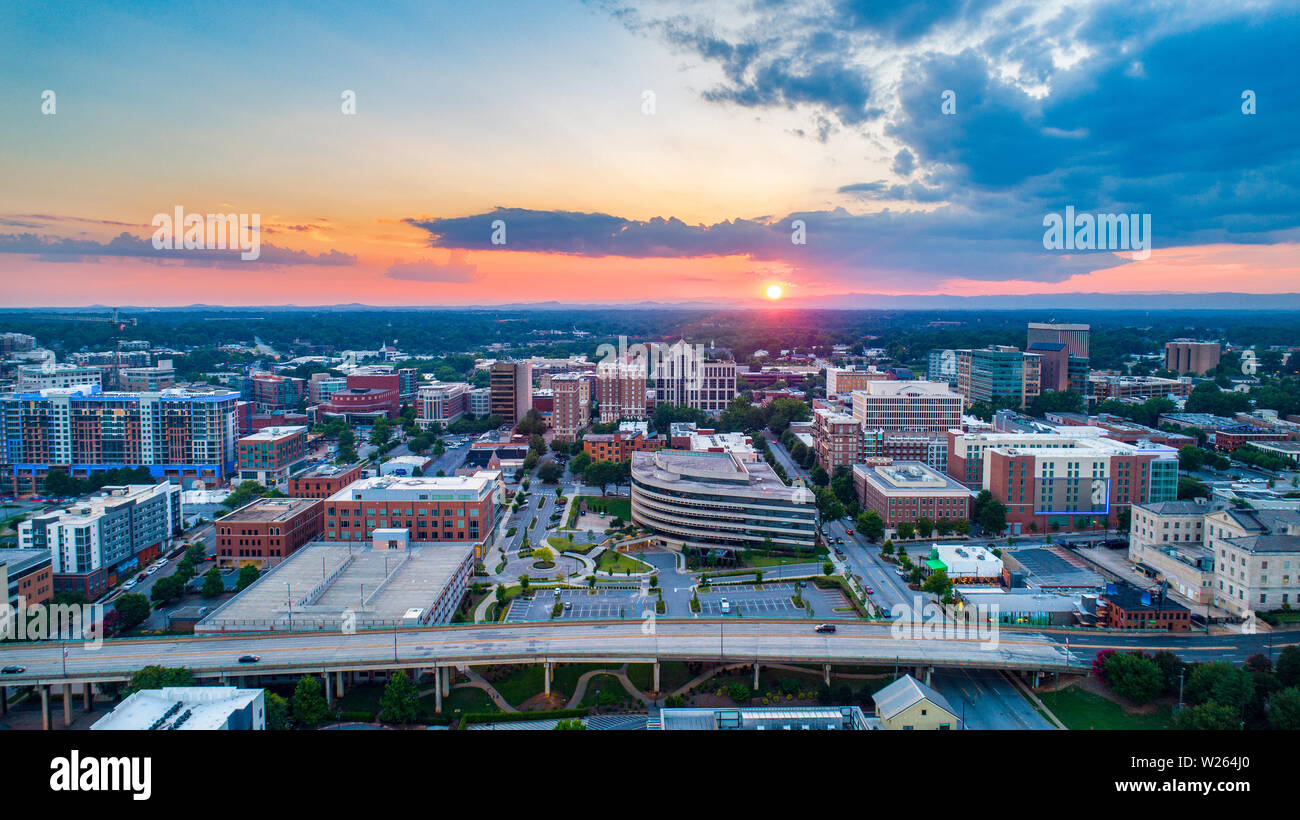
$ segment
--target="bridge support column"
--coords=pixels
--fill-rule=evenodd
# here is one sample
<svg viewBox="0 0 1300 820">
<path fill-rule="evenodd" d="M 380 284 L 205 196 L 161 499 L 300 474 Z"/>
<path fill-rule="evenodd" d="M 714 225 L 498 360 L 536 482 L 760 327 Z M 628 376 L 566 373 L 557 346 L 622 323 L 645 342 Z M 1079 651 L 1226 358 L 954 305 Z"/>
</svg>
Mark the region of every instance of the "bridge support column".
<svg viewBox="0 0 1300 820">
<path fill-rule="evenodd" d="M 829 687 L 831 682 L 831 664 L 828 663 L 823 665 L 824 679 L 825 685 Z"/>
<path fill-rule="evenodd" d="M 933 667 L 926 667 L 924 681 L 927 686 L 931 685 L 932 674 L 934 669 Z"/>
<path fill-rule="evenodd" d="M 435 667 L 435 712 L 440 714 L 442 711 L 443 689 L 441 682 L 443 671 L 440 667 Z"/>
<path fill-rule="evenodd" d="M 85 712 L 89 712 L 93 711 L 93 685 L 90 683 L 85 683 L 83 687 L 83 707 Z"/>
<path fill-rule="evenodd" d="M 8 699 L 8 693 L 7 686 L 0 686 L 0 715 L 5 715 L 8 711 L 8 707 L 7 703 Z"/>
<path fill-rule="evenodd" d="M 51 720 L 49 698 L 49 686 L 42 684 L 37 687 L 41 696 L 42 722 L 42 730 L 51 730 Z"/>
<path fill-rule="evenodd" d="M 655 692 L 660 692 L 660 664 L 657 660 L 653 665 L 653 688 Z"/>
<path fill-rule="evenodd" d="M 339 698 L 343 697 L 345 693 L 345 673 L 339 670 L 336 674 L 336 681 Z"/>
<path fill-rule="evenodd" d="M 72 712 L 71 685 L 65 682 L 62 686 L 63 714 L 63 722 L 65 727 L 70 727 L 72 724 Z"/>
<path fill-rule="evenodd" d="M 451 674 L 453 670 L 452 667 L 444 667 L 442 671 L 443 675 L 443 696 L 450 696 L 451 686 Z"/>
<path fill-rule="evenodd" d="M 333 690 L 331 677 L 328 672 L 324 672 L 323 675 L 324 690 L 325 700 L 328 706 L 332 707 L 334 704 Z"/>
<path fill-rule="evenodd" d="M 756 694 L 760 687 L 760 664 L 756 661 L 753 666 L 754 672 L 754 679 L 753 688 Z"/>
<path fill-rule="evenodd" d="M 550 662 L 544 662 L 544 693 L 548 698 L 551 694 L 551 674 L 552 668 Z"/>
<path fill-rule="evenodd" d="M 1039 686 L 1040 680 L 1040 671 L 1035 671 L 1033 679 L 1033 687 L 1036 688 Z"/>
</svg>

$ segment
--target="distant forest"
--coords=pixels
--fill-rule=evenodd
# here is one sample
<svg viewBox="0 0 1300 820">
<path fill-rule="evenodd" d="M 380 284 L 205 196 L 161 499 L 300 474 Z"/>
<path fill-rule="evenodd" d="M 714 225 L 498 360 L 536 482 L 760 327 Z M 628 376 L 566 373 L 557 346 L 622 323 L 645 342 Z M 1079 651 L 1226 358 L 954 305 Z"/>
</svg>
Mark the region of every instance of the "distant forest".
<svg viewBox="0 0 1300 820">
<path fill-rule="evenodd" d="M 1093 368 L 1115 368 L 1126 354 L 1160 353 L 1166 340 L 1179 337 L 1214 339 L 1245 346 L 1295 345 L 1300 317 L 1294 312 L 1230 311 L 1009 311 L 733 310 L 674 309 L 660 306 L 644 309 L 413 309 L 209 308 L 124 310 L 125 328 L 107 321 L 83 321 L 88 312 L 0 310 L 0 331 L 26 332 L 60 353 L 113 348 L 120 339 L 139 339 L 184 350 L 260 340 L 285 353 L 302 353 L 308 344 L 335 349 L 374 349 L 386 342 L 409 354 L 477 353 L 495 342 L 512 346 L 519 355 L 594 355 L 597 346 L 626 335 L 630 342 L 686 340 L 729 349 L 742 362 L 758 349 L 823 348 L 836 344 L 884 348 L 898 361 L 920 364 L 930 349 L 976 347 L 997 343 L 1024 346 L 1027 321 L 1085 322 L 1092 325 L 1091 356 Z M 590 335 L 572 339 L 574 329 Z M 931 322 L 961 323 L 930 327 Z"/>
</svg>

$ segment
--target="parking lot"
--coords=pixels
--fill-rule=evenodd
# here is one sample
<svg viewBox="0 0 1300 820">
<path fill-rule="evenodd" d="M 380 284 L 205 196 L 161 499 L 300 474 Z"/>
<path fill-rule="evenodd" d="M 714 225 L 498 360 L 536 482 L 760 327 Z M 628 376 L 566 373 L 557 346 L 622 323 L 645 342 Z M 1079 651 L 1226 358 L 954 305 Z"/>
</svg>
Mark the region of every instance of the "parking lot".
<svg viewBox="0 0 1300 820">
<path fill-rule="evenodd" d="M 792 599 L 795 592 L 794 584 L 775 584 L 767 583 L 760 588 L 752 585 L 734 585 L 716 586 L 708 592 L 699 593 L 702 617 L 722 617 L 721 602 L 723 598 L 728 600 L 730 608 L 729 616 L 753 617 L 814 617 L 819 619 L 842 618 L 856 618 L 856 614 L 848 608 L 849 604 L 837 589 L 824 590 L 807 583 L 802 590 L 804 601 L 813 608 L 810 616 L 807 610 L 796 607 Z M 847 609 L 841 613 L 835 609 Z"/>
<path fill-rule="evenodd" d="M 642 596 L 640 589 L 603 589 L 589 590 L 566 589 L 560 591 L 559 601 L 570 606 L 557 619 L 584 620 L 629 618 L 640 618 L 644 609 L 653 610 L 655 598 Z M 527 596 L 522 595 L 512 601 L 505 618 L 506 623 L 530 621 L 551 620 L 551 611 L 556 600 L 555 591 L 547 589 L 534 592 Z"/>
</svg>

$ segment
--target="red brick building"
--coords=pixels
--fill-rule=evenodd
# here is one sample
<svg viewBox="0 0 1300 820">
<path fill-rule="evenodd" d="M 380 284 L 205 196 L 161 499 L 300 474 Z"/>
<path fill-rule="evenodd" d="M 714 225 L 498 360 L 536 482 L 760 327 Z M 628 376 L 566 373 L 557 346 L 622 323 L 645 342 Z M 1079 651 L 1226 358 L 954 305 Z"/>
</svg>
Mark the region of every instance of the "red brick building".
<svg viewBox="0 0 1300 820">
<path fill-rule="evenodd" d="M 285 427 L 268 427 L 238 440 L 239 480 L 252 480 L 267 486 L 279 486 L 286 482 L 290 473 L 306 460 L 307 426 L 289 426 Z"/>
<path fill-rule="evenodd" d="M 374 529 L 395 528 L 408 529 L 412 541 L 485 541 L 495 525 L 495 498 L 499 483 L 481 475 L 441 477 L 406 477 L 384 476 L 357 481 L 325 500 L 325 540 L 370 541 Z"/>
<path fill-rule="evenodd" d="M 317 499 L 289 498 L 261 498 L 216 521 L 218 564 L 224 567 L 235 567 L 251 564 L 263 569 L 275 566 L 302 546 L 320 537 L 324 529 L 323 518 L 324 501 Z"/>
<path fill-rule="evenodd" d="M 667 445 L 666 439 L 658 435 L 646 436 L 639 432 L 634 433 L 619 431 L 611 434 L 588 434 L 583 437 L 583 448 L 593 461 L 623 461 L 631 458 L 633 452 L 660 450 Z"/>
<path fill-rule="evenodd" d="M 1103 605 L 1105 627 L 1116 629 L 1144 629 L 1183 632 L 1190 631 L 1190 609 L 1170 599 L 1159 590 L 1142 590 L 1127 584 L 1112 584 L 1100 598 Z"/>
<path fill-rule="evenodd" d="M 362 468 L 359 464 L 341 465 L 325 464 L 289 479 L 288 496 L 296 498 L 327 498 L 362 477 Z"/>
</svg>

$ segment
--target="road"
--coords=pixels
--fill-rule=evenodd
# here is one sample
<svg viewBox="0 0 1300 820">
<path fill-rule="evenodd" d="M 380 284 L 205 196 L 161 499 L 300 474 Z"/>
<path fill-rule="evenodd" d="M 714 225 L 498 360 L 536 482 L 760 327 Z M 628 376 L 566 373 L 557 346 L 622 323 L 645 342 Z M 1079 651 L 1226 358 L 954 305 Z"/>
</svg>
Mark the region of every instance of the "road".
<svg viewBox="0 0 1300 820">
<path fill-rule="evenodd" d="M 974 730 L 1047 730 L 1056 728 L 1039 714 L 1003 673 L 994 670 L 963 669 L 937 669 L 931 678 L 931 686 L 945 696 L 951 706 L 963 720 L 963 728 Z"/>
</svg>

